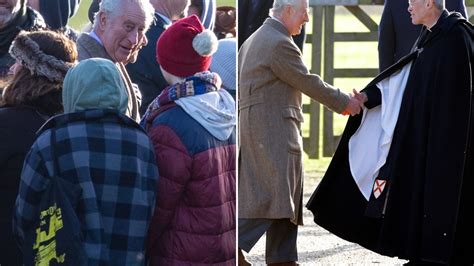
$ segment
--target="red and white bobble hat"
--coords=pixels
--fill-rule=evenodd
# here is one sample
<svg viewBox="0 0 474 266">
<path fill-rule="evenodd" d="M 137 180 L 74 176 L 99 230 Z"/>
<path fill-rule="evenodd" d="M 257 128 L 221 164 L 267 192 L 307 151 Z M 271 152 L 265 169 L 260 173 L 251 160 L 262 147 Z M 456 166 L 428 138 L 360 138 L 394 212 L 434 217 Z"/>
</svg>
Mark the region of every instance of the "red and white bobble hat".
<svg viewBox="0 0 474 266">
<path fill-rule="evenodd" d="M 212 56 L 216 51 L 218 46 L 218 42 L 217 38 L 213 32 L 204 28 L 197 16 L 194 15 L 181 19 L 172 24 L 170 27 L 163 32 L 157 42 L 156 51 L 157 57 L 157 61 L 166 72 L 179 77 L 186 77 L 191 76 L 198 72 L 207 71 L 211 63 Z"/>
</svg>

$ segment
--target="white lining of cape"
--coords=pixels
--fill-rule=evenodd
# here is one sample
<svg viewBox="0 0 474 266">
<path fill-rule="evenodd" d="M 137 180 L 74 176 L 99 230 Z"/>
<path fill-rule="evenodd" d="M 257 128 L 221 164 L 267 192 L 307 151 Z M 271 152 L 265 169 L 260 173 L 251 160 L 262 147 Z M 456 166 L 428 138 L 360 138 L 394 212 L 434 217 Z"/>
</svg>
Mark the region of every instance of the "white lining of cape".
<svg viewBox="0 0 474 266">
<path fill-rule="evenodd" d="M 412 63 L 409 63 L 400 70 L 376 84 L 381 92 L 381 105 L 370 109 L 364 108 L 361 123 L 357 130 L 349 140 L 349 162 L 351 173 L 360 191 L 367 200 L 369 200 L 374 182 L 378 175 L 380 168 L 385 164 L 392 140 L 394 131 L 397 121 L 404 92 L 409 75 Z"/>
</svg>

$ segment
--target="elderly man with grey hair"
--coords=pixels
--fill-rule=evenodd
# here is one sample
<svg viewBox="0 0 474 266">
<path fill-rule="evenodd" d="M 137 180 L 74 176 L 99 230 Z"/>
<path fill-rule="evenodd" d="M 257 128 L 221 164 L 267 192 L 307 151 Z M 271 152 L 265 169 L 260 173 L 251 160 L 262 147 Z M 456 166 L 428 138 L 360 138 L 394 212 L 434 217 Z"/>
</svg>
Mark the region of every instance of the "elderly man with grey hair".
<svg viewBox="0 0 474 266">
<path fill-rule="evenodd" d="M 239 89 L 239 134 L 240 146 L 239 171 L 239 240 L 238 247 L 248 253 L 266 231 L 266 260 L 267 264 L 295 265 L 297 260 L 297 239 L 298 225 L 302 225 L 302 206 L 303 184 L 301 124 L 303 120 L 302 107 L 302 93 L 321 103 L 338 113 L 357 114 L 360 110 L 360 101 L 325 82 L 317 75 L 311 74 L 303 62 L 301 52 L 290 36 L 299 34 L 304 24 L 309 21 L 308 8 L 308 0 L 275 0 L 273 7 L 270 11 L 270 18 L 242 44 L 238 55 Z M 239 264 L 245 264 L 242 252 L 239 249 Z"/>
<path fill-rule="evenodd" d="M 314 214 L 315 222 L 340 237 L 359 244 L 380 254 L 409 260 L 408 265 L 474 265 L 474 217 L 472 213 L 474 206 L 474 135 L 473 74 L 474 26 L 458 13 L 451 13 L 444 9 L 444 0 L 409 0 L 408 10 L 413 24 L 422 26 L 422 30 L 412 52 L 384 71 L 366 86 L 362 93 L 357 95 L 367 108 L 362 116 L 350 118 L 329 168 L 307 205 Z"/>
<path fill-rule="evenodd" d="M 154 14 L 154 9 L 148 0 L 102 0 L 100 4 L 99 10 L 95 15 L 92 32 L 81 34 L 77 41 L 77 46 L 80 60 L 96 57 L 108 59 L 115 62 L 120 71 L 126 85 L 129 96 L 129 102 L 126 115 L 138 122 L 140 121 L 139 106 L 140 92 L 134 87 L 124 65 L 129 62 L 136 60 L 136 52 L 148 43 L 148 41 L 145 34 L 153 20 Z"/>
</svg>

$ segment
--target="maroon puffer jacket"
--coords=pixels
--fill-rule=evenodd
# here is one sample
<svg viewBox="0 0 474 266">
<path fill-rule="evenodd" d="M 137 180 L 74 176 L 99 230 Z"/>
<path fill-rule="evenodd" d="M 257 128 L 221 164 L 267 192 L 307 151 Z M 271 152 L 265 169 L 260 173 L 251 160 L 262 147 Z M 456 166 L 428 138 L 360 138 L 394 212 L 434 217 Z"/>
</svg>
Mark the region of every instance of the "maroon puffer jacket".
<svg viewBox="0 0 474 266">
<path fill-rule="evenodd" d="M 220 265 L 235 265 L 235 246 L 236 223 L 235 208 L 236 200 L 235 129 L 229 139 L 222 141 L 215 138 L 204 128 L 187 114 L 180 107 L 173 104 L 164 108 L 157 114 L 151 116 L 147 120 L 152 122 L 151 127 L 147 130 L 154 145 L 160 174 L 157 191 L 156 207 L 149 231 L 148 250 L 151 265 L 203 265 L 207 264 Z"/>
</svg>

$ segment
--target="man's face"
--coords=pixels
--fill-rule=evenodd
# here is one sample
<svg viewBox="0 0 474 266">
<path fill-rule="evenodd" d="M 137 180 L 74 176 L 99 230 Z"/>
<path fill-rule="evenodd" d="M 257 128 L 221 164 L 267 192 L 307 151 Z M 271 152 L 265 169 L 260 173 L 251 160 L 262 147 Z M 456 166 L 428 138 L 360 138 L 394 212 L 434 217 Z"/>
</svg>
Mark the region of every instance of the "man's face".
<svg viewBox="0 0 474 266">
<path fill-rule="evenodd" d="M 145 14 L 136 3 L 127 2 L 122 6 L 123 12 L 114 17 L 108 18 L 105 13 L 101 13 L 99 18 L 100 20 L 99 30 L 97 33 L 102 41 L 105 49 L 111 58 L 116 62 L 127 63 L 134 50 L 138 50 L 137 46 L 141 46 L 143 42 L 145 33 L 147 29 L 145 25 Z"/>
<path fill-rule="evenodd" d="M 287 14 L 285 17 L 285 23 L 290 34 L 291 35 L 296 35 L 300 34 L 301 31 L 303 26 L 306 22 L 309 22 L 309 17 L 308 0 L 301 0 L 294 6 L 290 6 Z"/>
<path fill-rule="evenodd" d="M 20 8 L 20 0 L 0 0 L 0 28 L 4 27 L 13 19 Z"/>
<path fill-rule="evenodd" d="M 410 14 L 412 22 L 415 25 L 424 24 L 427 11 L 426 0 L 409 0 L 408 2 L 409 4 L 408 11 Z"/>
</svg>

